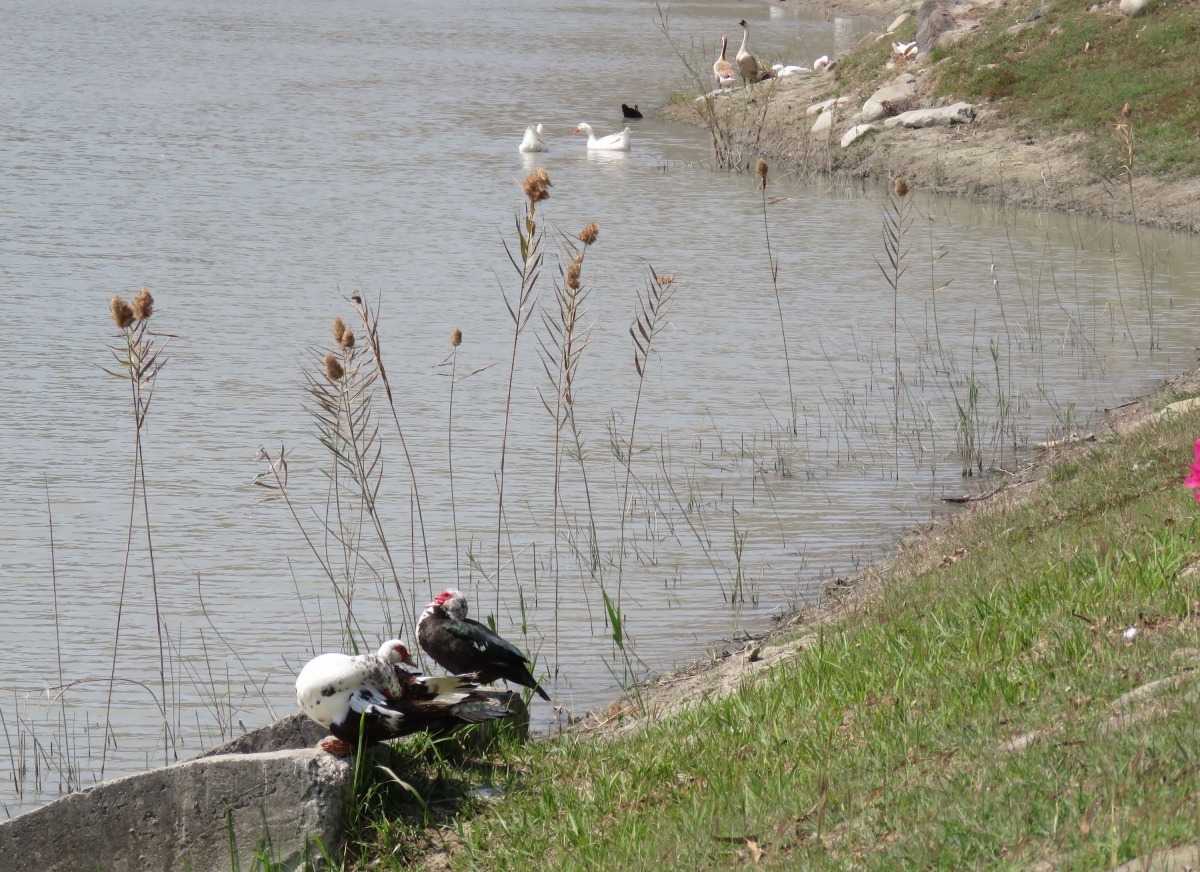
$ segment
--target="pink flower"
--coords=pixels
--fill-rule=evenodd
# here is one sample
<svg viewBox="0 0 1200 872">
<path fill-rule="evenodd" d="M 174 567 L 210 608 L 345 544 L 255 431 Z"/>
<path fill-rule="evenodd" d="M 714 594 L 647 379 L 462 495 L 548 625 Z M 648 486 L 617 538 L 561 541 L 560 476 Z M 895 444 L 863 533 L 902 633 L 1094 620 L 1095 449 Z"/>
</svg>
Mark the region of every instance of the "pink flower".
<svg viewBox="0 0 1200 872">
<path fill-rule="evenodd" d="M 1185 486 L 1196 491 L 1195 496 L 1198 502 L 1200 502 L 1200 438 L 1194 443 L 1194 449 L 1195 459 L 1191 465 L 1190 470 L 1191 474 L 1183 480 Z"/>
</svg>

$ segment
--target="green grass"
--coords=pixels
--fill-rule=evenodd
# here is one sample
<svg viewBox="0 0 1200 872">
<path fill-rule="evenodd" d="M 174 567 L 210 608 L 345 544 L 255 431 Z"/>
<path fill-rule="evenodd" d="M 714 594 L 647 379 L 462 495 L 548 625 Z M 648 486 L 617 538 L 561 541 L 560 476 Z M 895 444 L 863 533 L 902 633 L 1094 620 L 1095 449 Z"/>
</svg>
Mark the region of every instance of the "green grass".
<svg viewBox="0 0 1200 872">
<path fill-rule="evenodd" d="M 440 834 L 412 801 L 376 818 L 373 858 L 394 869 L 444 840 L 459 868 L 518 869 L 724 868 L 741 864 L 783 868 L 1022 868 L 1046 858 L 1062 869 L 1101 869 L 1159 848 L 1194 841 L 1200 832 L 1200 681 L 1197 677 L 1200 577 L 1183 572 L 1199 556 L 1200 508 L 1182 485 L 1200 415 L 1142 429 L 1118 445 L 1101 445 L 1067 465 L 1025 506 L 981 517 L 941 542 L 927 569 L 875 596 L 858 616 L 821 631 L 814 647 L 725 700 L 705 704 L 630 737 L 605 742 L 569 738 L 509 748 L 498 762 L 411 761 L 427 802 L 447 804 Z M 1169 691 L 1126 708 L 1146 719 L 1119 731 L 1107 731 L 1117 697 L 1148 681 L 1176 676 Z M 503 785 L 506 800 L 483 809 L 453 799 L 467 784 Z M 1002 743 L 1031 732 L 1039 738 L 1022 751 L 1004 751 Z M 1132 643 L 1121 635 L 1131 625 L 1140 629 Z"/>
<path fill-rule="evenodd" d="M 937 93 L 960 99 L 995 101 L 1005 117 L 1015 122 L 1029 120 L 1056 130 L 1085 133 L 1091 138 L 1089 156 L 1096 170 L 1106 175 L 1118 174 L 1125 159 L 1125 149 L 1114 132 L 1123 104 L 1129 103 L 1133 111 L 1136 152 L 1140 167 L 1155 173 L 1200 173 L 1200 149 L 1195 148 L 1200 131 L 1200 60 L 1195 49 L 1200 38 L 1200 1 L 1155 2 L 1146 16 L 1128 20 L 1116 12 L 1115 3 L 1091 13 L 1092 0 L 1059 0 L 1042 19 L 1013 35 L 1006 30 L 1041 4 L 1035 0 L 1026 0 L 1000 9 L 987 18 L 977 34 L 948 51 L 938 50 Z"/>
</svg>

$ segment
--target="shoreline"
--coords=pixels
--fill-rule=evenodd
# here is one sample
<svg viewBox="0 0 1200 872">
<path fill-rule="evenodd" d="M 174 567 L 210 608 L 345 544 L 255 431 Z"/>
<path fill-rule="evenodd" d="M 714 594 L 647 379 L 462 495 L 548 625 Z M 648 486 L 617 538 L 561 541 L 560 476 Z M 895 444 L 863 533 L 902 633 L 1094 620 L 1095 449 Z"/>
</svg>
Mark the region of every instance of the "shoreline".
<svg viewBox="0 0 1200 872">
<path fill-rule="evenodd" d="M 557 734 L 604 740 L 626 736 L 680 713 L 698 703 L 720 699 L 743 687 L 747 681 L 797 656 L 816 643 L 822 630 L 849 621 L 869 607 L 876 594 L 957 559 L 946 554 L 943 543 L 970 534 L 973 525 L 1026 504 L 1050 482 L 1053 469 L 1060 464 L 1085 461 L 1097 444 L 1116 441 L 1163 417 L 1162 401 L 1173 394 L 1200 394 L 1200 362 L 1161 382 L 1152 390 L 1105 411 L 1105 416 L 1094 428 L 1073 438 L 1039 446 L 1037 456 L 1011 472 L 1000 486 L 965 504 L 962 510 L 945 515 L 898 534 L 888 557 L 853 574 L 839 576 L 820 585 L 818 603 L 775 618 L 775 626 L 760 633 L 746 633 L 746 640 L 713 640 L 709 655 L 677 669 L 645 678 L 602 712 L 589 712 Z"/>
<path fill-rule="evenodd" d="M 837 119 L 827 132 L 811 133 L 815 117 L 805 114 L 810 106 L 832 97 L 848 98 L 845 116 L 871 96 L 839 82 L 837 71 L 767 80 L 747 88 L 737 87 L 711 101 L 720 124 L 728 129 L 732 147 L 744 155 L 738 165 L 746 165 L 760 154 L 776 169 L 805 179 L 868 180 L 885 183 L 903 176 L 910 188 L 933 194 L 976 197 L 998 206 L 1079 214 L 1179 232 L 1200 233 L 1200 178 L 1134 174 L 1132 194 L 1122 166 L 1102 176 L 1088 162 L 1086 134 L 1053 131 L 1029 122 L 1004 117 L 997 103 L 974 103 L 975 119 L 969 123 L 909 129 L 902 127 L 882 129 L 843 148 L 839 139 L 852 122 L 851 118 Z M 836 13 L 884 20 L 916 9 L 900 0 L 836 0 L 830 3 L 783 0 L 786 6 L 829 15 Z M 914 77 L 918 106 L 933 107 L 948 103 L 929 95 L 936 64 L 921 60 L 898 64 L 895 75 Z M 659 108 L 665 118 L 698 126 L 710 126 L 691 95 Z M 972 10 L 976 15 L 988 10 L 987 0 Z"/>
</svg>

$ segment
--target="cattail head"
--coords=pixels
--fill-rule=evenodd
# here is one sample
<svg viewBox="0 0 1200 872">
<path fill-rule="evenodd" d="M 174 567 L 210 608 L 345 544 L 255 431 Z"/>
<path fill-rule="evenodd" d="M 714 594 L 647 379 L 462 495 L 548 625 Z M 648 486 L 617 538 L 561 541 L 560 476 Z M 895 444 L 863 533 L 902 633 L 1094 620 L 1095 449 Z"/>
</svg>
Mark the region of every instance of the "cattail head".
<svg viewBox="0 0 1200 872">
<path fill-rule="evenodd" d="M 134 309 L 119 295 L 115 295 L 110 301 L 110 311 L 116 325 L 122 330 L 129 328 L 135 320 Z"/>
<path fill-rule="evenodd" d="M 909 190 L 906 181 L 902 176 L 896 179 L 894 186 L 894 192 L 896 196 L 902 198 L 906 196 Z"/>
<path fill-rule="evenodd" d="M 767 185 L 768 169 L 768 165 L 764 158 L 760 157 L 757 162 L 756 167 L 756 171 L 760 180 L 759 185 L 764 191 Z"/>
<path fill-rule="evenodd" d="M 341 380 L 345 374 L 343 366 L 334 354 L 330 353 L 325 355 L 323 362 L 327 378 L 331 381 L 336 382 Z"/>
<path fill-rule="evenodd" d="M 578 290 L 580 286 L 581 262 L 581 258 L 576 258 L 568 267 L 566 271 L 565 282 L 567 287 L 572 290 Z"/>
<path fill-rule="evenodd" d="M 549 198 L 549 189 L 552 185 L 548 174 L 544 168 L 539 167 L 527 175 L 522 185 L 522 189 L 526 197 L 533 203 L 537 203 Z"/>
<path fill-rule="evenodd" d="M 333 336 L 336 343 L 340 346 L 342 342 L 342 339 L 347 330 L 347 326 L 341 317 L 335 317 L 333 324 Z"/>
<path fill-rule="evenodd" d="M 152 316 L 154 300 L 147 287 L 143 287 L 139 292 L 133 301 L 132 308 L 134 317 L 138 320 L 147 320 Z"/>
<path fill-rule="evenodd" d="M 348 350 L 354 347 L 355 341 L 355 334 L 347 327 L 343 332 L 338 344 L 339 344 L 341 348 Z"/>
<path fill-rule="evenodd" d="M 452 330 L 450 340 L 453 347 L 458 347 L 461 343 L 463 338 L 462 329 L 456 327 Z"/>
<path fill-rule="evenodd" d="M 595 223 L 589 223 L 578 235 L 578 239 L 583 242 L 585 246 L 589 246 L 595 243 L 598 237 L 600 227 Z"/>
</svg>

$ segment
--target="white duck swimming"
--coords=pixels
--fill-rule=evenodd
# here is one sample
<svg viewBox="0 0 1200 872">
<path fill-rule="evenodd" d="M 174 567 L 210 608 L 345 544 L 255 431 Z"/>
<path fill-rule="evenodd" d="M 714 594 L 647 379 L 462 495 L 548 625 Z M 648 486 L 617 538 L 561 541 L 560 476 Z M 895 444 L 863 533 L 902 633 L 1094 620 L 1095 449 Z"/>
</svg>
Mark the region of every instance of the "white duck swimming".
<svg viewBox="0 0 1200 872">
<path fill-rule="evenodd" d="M 519 151 L 523 153 L 545 152 L 549 150 L 546 144 L 543 133 L 543 125 L 539 123 L 536 126 L 532 125 L 527 126 L 523 139 L 519 147 Z"/>
<path fill-rule="evenodd" d="M 401 640 L 390 640 L 382 645 L 377 653 L 352 656 L 339 653 L 322 654 L 307 663 L 296 680 L 298 705 L 308 717 L 331 732 L 336 740 L 326 739 L 320 743 L 321 748 L 340 757 L 350 753 L 359 742 L 360 732 L 366 745 L 428 729 L 449 729 L 457 726 L 510 716 L 511 712 L 493 698 L 472 692 L 477 684 L 459 676 L 437 678 L 410 673 L 400 664 L 413 664 L 408 650 Z"/>
<path fill-rule="evenodd" d="M 597 139 L 591 126 L 585 122 L 579 122 L 573 133 L 585 132 L 588 136 L 587 148 L 591 150 L 610 151 L 630 151 L 630 137 L 631 129 L 627 126 L 623 131 Z"/>
</svg>

